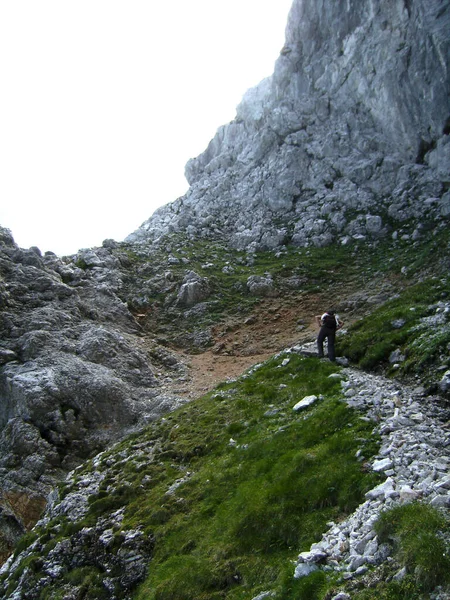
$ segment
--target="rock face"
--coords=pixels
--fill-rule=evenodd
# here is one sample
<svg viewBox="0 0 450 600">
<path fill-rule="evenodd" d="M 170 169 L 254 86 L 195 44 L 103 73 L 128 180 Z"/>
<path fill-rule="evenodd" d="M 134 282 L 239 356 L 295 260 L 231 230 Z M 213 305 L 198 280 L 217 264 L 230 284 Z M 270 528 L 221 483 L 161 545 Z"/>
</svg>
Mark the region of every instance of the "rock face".
<svg viewBox="0 0 450 600">
<path fill-rule="evenodd" d="M 245 94 L 234 121 L 220 128 L 204 153 L 187 163 L 186 175 L 191 187 L 185 196 L 160 209 L 127 239 L 134 241 L 156 239 L 169 232 L 182 231 L 194 236 L 225 236 L 236 248 L 259 249 L 274 248 L 288 242 L 302 246 L 309 245 L 324 246 L 336 241 L 346 243 L 352 239 L 378 238 L 389 233 L 418 237 L 425 223 L 436 223 L 450 215 L 450 193 L 445 191 L 450 174 L 450 114 L 448 78 L 450 10 L 445 0 L 342 0 L 336 1 L 294 0 L 286 31 L 286 42 L 276 63 L 273 75 Z"/>
<path fill-rule="evenodd" d="M 7 556 L 18 536 L 35 523 L 46 504 L 46 497 L 54 482 L 85 458 L 94 454 L 125 431 L 172 408 L 177 400 L 163 395 L 148 355 L 140 337 L 140 327 L 117 294 L 123 285 L 120 261 L 108 248 L 83 251 L 72 260 L 63 261 L 50 252 L 43 257 L 38 249 L 23 250 L 17 247 L 8 230 L 0 228 L 0 543 L 0 560 Z"/>
</svg>

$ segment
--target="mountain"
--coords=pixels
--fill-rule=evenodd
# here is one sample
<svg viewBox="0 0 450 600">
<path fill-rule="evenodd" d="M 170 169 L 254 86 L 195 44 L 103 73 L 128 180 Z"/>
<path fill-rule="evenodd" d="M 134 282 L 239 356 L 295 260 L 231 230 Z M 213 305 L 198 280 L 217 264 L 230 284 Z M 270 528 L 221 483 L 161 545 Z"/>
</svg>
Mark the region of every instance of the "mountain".
<svg viewBox="0 0 450 600">
<path fill-rule="evenodd" d="M 273 75 L 245 94 L 234 121 L 220 128 L 204 153 L 187 163 L 186 175 L 191 187 L 185 196 L 160 209 L 129 237 L 129 241 L 154 240 L 169 232 L 185 231 L 191 236 L 226 239 L 232 246 L 241 249 L 271 249 L 285 244 L 325 246 L 335 242 L 345 243 L 357 236 L 377 238 L 396 233 L 418 236 L 425 221 L 438 222 L 450 214 L 449 171 L 448 31 L 450 24 L 448 4 L 441 1 L 371 2 L 298 0 L 293 3 L 286 31 L 286 42 L 276 63 Z"/>
<path fill-rule="evenodd" d="M 448 66 L 450 7 L 445 1 L 293 1 L 284 46 L 272 76 L 245 94 L 234 121 L 220 129 L 203 154 L 187 163 L 189 193 L 157 212 L 122 243 L 111 240 L 67 258 L 17 246 L 10 231 L 0 227 L 0 558 L 6 562 L 0 574 L 0 596 L 7 598 L 268 598 L 338 598 L 337 572 L 342 569 L 346 593 L 359 594 L 365 586 L 378 595 L 397 592 L 413 598 L 446 584 L 448 534 L 441 520 L 448 506 L 448 439 L 445 431 L 450 385 L 449 226 L 450 208 Z M 318 361 L 310 345 L 317 333 L 314 316 L 333 306 L 347 325 L 337 341 L 341 367 Z M 445 549 L 427 556 L 419 532 L 411 543 L 420 546 L 416 553 L 388 549 L 401 523 L 429 526 L 430 547 Z M 382 509 L 413 499 L 428 502 L 373 529 Z M 303 417 L 292 406 L 314 396 L 318 400 Z M 333 520 L 332 540 L 310 549 Z M 348 369 L 348 363 L 380 376 Z M 357 523 L 357 504 L 367 510 Z M 363 533 L 361 520 L 371 524 Z"/>
</svg>

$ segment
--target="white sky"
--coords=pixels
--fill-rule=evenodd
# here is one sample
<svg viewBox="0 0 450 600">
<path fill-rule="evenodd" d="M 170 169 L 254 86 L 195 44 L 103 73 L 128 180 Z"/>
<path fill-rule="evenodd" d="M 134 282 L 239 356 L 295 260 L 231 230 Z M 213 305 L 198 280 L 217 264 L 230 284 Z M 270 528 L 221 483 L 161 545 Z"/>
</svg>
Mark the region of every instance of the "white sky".
<svg viewBox="0 0 450 600">
<path fill-rule="evenodd" d="M 189 189 L 183 173 L 186 162 L 204 151 L 219 126 L 234 119 L 236 107 L 246 90 L 273 73 L 273 66 L 284 43 L 284 33 L 291 0 L 0 0 L 0 225 L 11 229 L 16 242 L 23 248 L 34 246 L 61 254 L 75 253 L 79 248 L 99 246 L 106 237 L 121 241 L 161 206 L 184 194 Z"/>
</svg>

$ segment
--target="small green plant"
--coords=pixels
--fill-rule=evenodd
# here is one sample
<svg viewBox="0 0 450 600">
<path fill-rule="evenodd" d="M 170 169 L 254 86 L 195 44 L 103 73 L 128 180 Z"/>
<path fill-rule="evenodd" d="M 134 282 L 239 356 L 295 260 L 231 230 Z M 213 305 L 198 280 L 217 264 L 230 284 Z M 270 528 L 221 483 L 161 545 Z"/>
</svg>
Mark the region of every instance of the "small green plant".
<svg viewBox="0 0 450 600">
<path fill-rule="evenodd" d="M 72 570 L 68 573 L 65 578 L 68 583 L 77 586 L 79 590 L 80 597 L 98 600 L 110 598 L 110 594 L 107 589 L 103 586 L 102 579 L 102 573 L 97 569 L 93 567 L 80 567 Z"/>
</svg>

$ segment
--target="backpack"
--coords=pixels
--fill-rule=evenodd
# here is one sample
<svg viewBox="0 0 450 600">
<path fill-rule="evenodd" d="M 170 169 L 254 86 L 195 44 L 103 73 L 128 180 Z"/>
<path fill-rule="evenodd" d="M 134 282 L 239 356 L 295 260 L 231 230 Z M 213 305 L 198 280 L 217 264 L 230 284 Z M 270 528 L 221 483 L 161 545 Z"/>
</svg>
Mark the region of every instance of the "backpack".
<svg viewBox="0 0 450 600">
<path fill-rule="evenodd" d="M 325 313 L 322 319 L 322 325 L 330 329 L 335 330 L 337 327 L 336 319 L 334 313 Z"/>
</svg>

